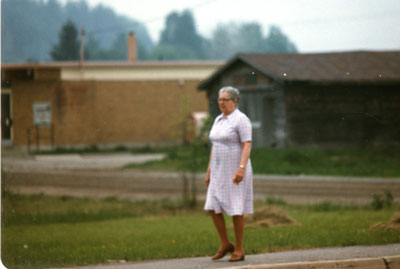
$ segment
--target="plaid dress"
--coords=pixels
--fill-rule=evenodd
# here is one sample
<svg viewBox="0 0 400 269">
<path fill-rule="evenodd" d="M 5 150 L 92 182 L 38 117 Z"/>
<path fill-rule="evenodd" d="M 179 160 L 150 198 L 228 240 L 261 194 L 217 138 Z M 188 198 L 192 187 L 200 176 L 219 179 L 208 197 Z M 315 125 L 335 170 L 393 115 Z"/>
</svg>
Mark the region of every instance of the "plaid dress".
<svg viewBox="0 0 400 269">
<path fill-rule="evenodd" d="M 253 175 L 251 163 L 249 159 L 245 169 L 245 174 L 242 182 L 238 184 L 234 184 L 233 179 L 236 172 L 239 167 L 242 153 L 242 142 L 252 141 L 252 128 L 251 123 L 248 117 L 237 109 L 230 114 L 226 118 L 221 114 L 215 120 L 210 133 L 209 138 L 212 143 L 212 150 L 210 166 L 210 182 L 208 188 L 204 210 L 212 210 L 216 213 L 220 213 L 224 212 L 232 217 L 234 215 L 253 214 Z"/>
</svg>

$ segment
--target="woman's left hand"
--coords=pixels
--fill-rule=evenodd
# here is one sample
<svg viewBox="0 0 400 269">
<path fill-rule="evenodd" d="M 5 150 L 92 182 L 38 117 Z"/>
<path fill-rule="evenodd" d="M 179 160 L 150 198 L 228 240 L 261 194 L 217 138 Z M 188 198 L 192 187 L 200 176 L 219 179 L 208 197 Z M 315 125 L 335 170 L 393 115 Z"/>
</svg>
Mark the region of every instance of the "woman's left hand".
<svg viewBox="0 0 400 269">
<path fill-rule="evenodd" d="M 238 168 L 233 179 L 233 182 L 236 184 L 238 184 L 243 180 L 245 169 L 241 168 Z"/>
</svg>

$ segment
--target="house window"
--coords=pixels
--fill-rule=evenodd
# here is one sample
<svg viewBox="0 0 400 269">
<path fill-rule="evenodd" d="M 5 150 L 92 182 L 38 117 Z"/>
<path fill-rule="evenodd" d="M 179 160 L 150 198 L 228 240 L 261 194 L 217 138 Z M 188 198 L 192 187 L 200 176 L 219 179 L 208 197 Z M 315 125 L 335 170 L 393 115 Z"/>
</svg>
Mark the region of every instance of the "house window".
<svg viewBox="0 0 400 269">
<path fill-rule="evenodd" d="M 252 127 L 255 128 L 260 128 L 261 126 L 262 114 L 262 110 L 263 94 L 261 93 L 244 93 L 241 97 L 241 101 L 239 102 L 240 108 L 247 115 L 251 121 Z"/>
<path fill-rule="evenodd" d="M 252 85 L 257 84 L 257 74 L 255 72 L 251 72 L 245 75 L 245 85 Z"/>
<path fill-rule="evenodd" d="M 11 82 L 6 80 L 5 81 L 1 81 L 1 88 L 10 88 L 11 86 Z"/>
</svg>

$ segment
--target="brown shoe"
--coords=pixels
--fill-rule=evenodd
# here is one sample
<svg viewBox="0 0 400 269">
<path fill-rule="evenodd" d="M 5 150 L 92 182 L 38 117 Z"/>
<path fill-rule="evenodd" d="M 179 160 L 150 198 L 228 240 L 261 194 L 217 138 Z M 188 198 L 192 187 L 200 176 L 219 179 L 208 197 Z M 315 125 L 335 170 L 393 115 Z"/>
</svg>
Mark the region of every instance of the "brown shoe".
<svg viewBox="0 0 400 269">
<path fill-rule="evenodd" d="M 234 247 L 231 243 L 229 246 L 221 251 L 218 251 L 212 258 L 212 260 L 215 260 L 223 258 L 228 252 L 232 252 L 234 251 Z"/>
<path fill-rule="evenodd" d="M 233 262 L 244 261 L 245 259 L 245 254 L 240 255 L 234 254 L 232 254 L 231 259 L 230 257 L 229 262 Z"/>
</svg>

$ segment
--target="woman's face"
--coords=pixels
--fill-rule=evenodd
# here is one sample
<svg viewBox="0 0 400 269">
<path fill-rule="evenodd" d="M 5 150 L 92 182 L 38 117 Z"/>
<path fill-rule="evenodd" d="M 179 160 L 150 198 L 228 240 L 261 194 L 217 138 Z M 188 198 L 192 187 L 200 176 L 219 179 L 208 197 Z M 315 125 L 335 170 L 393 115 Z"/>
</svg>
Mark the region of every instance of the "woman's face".
<svg viewBox="0 0 400 269">
<path fill-rule="evenodd" d="M 235 110 L 237 101 L 233 101 L 230 97 L 229 93 L 225 92 L 224 92 L 220 94 L 219 97 L 218 101 L 219 107 L 221 111 L 224 115 L 228 115 L 231 113 Z"/>
</svg>

